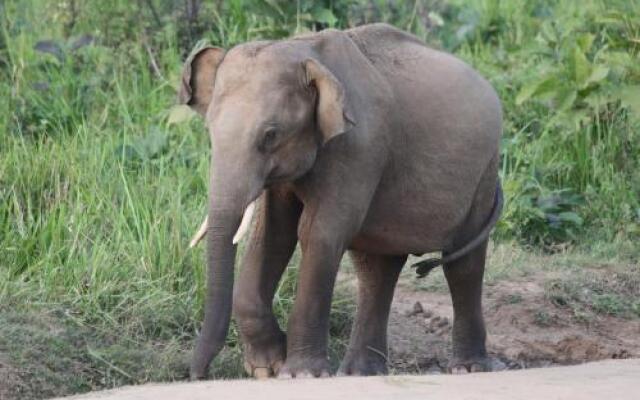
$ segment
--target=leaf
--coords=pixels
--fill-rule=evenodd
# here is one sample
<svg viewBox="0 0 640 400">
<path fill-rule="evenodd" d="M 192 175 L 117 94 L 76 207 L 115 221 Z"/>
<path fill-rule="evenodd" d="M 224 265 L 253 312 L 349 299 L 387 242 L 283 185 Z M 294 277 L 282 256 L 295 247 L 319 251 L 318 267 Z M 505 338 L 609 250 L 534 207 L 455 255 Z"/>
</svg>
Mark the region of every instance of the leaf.
<svg viewBox="0 0 640 400">
<path fill-rule="evenodd" d="M 442 17 L 439 13 L 432 11 L 428 13 L 428 17 L 430 22 L 433 26 L 440 27 L 444 25 L 445 23 L 444 19 Z"/>
<path fill-rule="evenodd" d="M 576 41 L 581 50 L 585 53 L 589 51 L 591 49 L 593 42 L 596 36 L 590 33 L 586 33 L 579 36 Z"/>
<path fill-rule="evenodd" d="M 561 82 L 555 77 L 550 77 L 542 82 L 534 94 L 536 98 L 542 99 L 546 100 L 555 97 L 558 91 L 561 90 L 562 86 Z"/>
<path fill-rule="evenodd" d="M 312 15 L 315 21 L 326 24 L 331 27 L 334 27 L 337 22 L 337 19 L 331 10 L 326 8 L 317 8 L 313 10 Z"/>
<path fill-rule="evenodd" d="M 547 218 L 547 214 L 542 210 L 537 208 L 535 208 L 531 210 L 533 215 L 536 217 L 540 219 L 545 219 Z"/>
<path fill-rule="evenodd" d="M 633 113 L 640 117 L 640 85 L 632 85 L 624 88 L 620 90 L 619 97 L 623 106 L 627 107 Z"/>
<path fill-rule="evenodd" d="M 579 215 L 574 212 L 567 211 L 565 212 L 560 212 L 557 216 L 561 221 L 573 223 L 575 225 L 580 226 L 583 224 L 583 220 Z"/>
<path fill-rule="evenodd" d="M 577 97 L 577 91 L 573 89 L 566 89 L 558 92 L 557 96 L 555 98 L 555 104 L 559 112 L 560 111 L 564 111 L 571 108 L 574 104 Z"/>
<path fill-rule="evenodd" d="M 194 118 L 196 114 L 189 106 L 185 105 L 174 105 L 169 111 L 167 123 L 168 125 L 172 125 L 187 122 Z"/>
<path fill-rule="evenodd" d="M 534 82 L 524 86 L 520 91 L 516 97 L 516 105 L 520 105 L 529 99 L 533 97 L 540 96 L 545 94 L 549 94 L 557 89 L 559 85 L 558 78 L 551 76 L 535 82 Z"/>
<path fill-rule="evenodd" d="M 546 19 L 543 23 L 540 29 L 540 37 L 545 44 L 552 46 L 559 41 L 555 30 L 550 21 Z"/>
<path fill-rule="evenodd" d="M 561 201 L 560 197 L 554 194 L 544 196 L 540 196 L 536 202 L 536 206 L 540 209 L 548 213 L 554 212 L 558 210 L 558 206 Z"/>
<path fill-rule="evenodd" d="M 517 96 L 515 101 L 516 105 L 520 105 L 531 98 L 534 94 L 540 84 L 540 82 L 534 82 L 524 86 L 519 92 Z"/>
<path fill-rule="evenodd" d="M 590 74 L 586 81 L 586 84 L 597 83 L 605 79 L 608 75 L 610 70 L 608 67 L 601 65 L 596 65 L 592 67 L 591 74 Z"/>
<path fill-rule="evenodd" d="M 588 84 L 587 80 L 590 75 L 591 67 L 585 55 L 580 48 L 576 46 L 573 52 L 573 64 L 574 80 L 580 87 L 584 87 Z"/>
</svg>

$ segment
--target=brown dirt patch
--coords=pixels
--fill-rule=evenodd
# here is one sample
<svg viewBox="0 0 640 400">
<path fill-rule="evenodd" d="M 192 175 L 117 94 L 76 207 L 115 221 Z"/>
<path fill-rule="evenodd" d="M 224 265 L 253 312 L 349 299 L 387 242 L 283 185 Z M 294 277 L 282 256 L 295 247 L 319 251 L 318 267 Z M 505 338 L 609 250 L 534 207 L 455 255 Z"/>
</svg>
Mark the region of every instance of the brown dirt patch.
<svg viewBox="0 0 640 400">
<path fill-rule="evenodd" d="M 500 281 L 492 285 L 485 285 L 484 304 L 484 313 L 488 334 L 488 350 L 491 356 L 498 360 L 496 366 L 511 369 L 574 364 L 598 360 L 640 357 L 640 320 L 636 318 L 624 318 L 583 310 L 578 316 L 573 308 L 556 305 L 545 294 L 545 277 L 540 275 Z M 450 333 L 453 314 L 449 293 L 441 288 L 433 290 L 416 290 L 411 277 L 405 276 L 397 288 L 390 318 L 389 331 L 390 362 L 395 372 L 438 373 L 444 372 L 450 355 Z"/>
</svg>

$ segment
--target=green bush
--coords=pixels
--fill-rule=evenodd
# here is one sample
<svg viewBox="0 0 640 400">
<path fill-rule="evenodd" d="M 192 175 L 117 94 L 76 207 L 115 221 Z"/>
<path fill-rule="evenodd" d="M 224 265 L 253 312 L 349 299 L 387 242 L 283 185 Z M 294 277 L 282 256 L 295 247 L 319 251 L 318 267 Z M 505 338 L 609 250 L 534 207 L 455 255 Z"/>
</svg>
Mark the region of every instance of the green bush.
<svg viewBox="0 0 640 400">
<path fill-rule="evenodd" d="M 587 1 L 583 2 L 525 1 L 486 1 L 460 2 L 482 11 L 476 24 L 464 29 L 467 39 L 456 52 L 483 72 L 498 90 L 505 109 L 502 174 L 508 199 L 505 215 L 497 230 L 498 237 L 512 237 L 531 244 L 545 243 L 637 240 L 640 226 L 640 146 L 638 140 L 640 121 L 640 82 L 639 65 L 640 5 L 634 1 Z"/>
</svg>

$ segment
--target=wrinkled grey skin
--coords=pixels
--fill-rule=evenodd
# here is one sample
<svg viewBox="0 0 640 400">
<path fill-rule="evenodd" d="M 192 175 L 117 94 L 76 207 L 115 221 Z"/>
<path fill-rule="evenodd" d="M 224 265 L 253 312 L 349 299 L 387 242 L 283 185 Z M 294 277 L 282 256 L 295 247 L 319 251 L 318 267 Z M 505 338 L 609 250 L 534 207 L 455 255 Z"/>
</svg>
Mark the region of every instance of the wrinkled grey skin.
<svg viewBox="0 0 640 400">
<path fill-rule="evenodd" d="M 212 144 L 207 242 L 208 278 L 204 321 L 191 368 L 192 378 L 205 378 L 210 362 L 224 344 L 232 309 L 243 341 L 246 372 L 254 376 L 313 377 L 329 375 L 327 352 L 329 311 L 336 274 L 344 251 L 351 251 L 359 284 L 356 316 L 348 350 L 338 373 L 350 375 L 386 374 L 387 321 L 395 284 L 408 255 L 438 251 L 451 252 L 475 238 L 492 210 L 496 189 L 501 119 L 500 102 L 490 85 L 467 65 L 452 56 L 427 47 L 414 37 L 382 23 L 343 31 L 330 30 L 284 41 L 246 43 L 227 51 L 209 47 L 197 53 L 185 66 L 181 99 L 205 116 Z M 483 371 L 491 368 L 485 348 L 485 330 L 481 308 L 481 294 L 486 248 L 486 240 L 468 254 L 444 265 L 454 309 L 452 372 Z M 285 335 L 272 314 L 273 294 L 298 241 L 302 251 L 295 302 Z M 234 293 L 233 276 L 236 247 L 231 241 L 247 204 L 259 197 L 256 216 Z"/>
</svg>

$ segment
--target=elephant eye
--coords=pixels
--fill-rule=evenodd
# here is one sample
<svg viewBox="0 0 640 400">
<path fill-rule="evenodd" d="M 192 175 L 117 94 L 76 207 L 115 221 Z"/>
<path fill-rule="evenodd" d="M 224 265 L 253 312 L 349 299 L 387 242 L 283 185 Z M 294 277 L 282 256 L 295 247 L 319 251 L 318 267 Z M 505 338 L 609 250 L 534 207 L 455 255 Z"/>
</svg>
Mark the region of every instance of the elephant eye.
<svg viewBox="0 0 640 400">
<path fill-rule="evenodd" d="M 266 151 L 271 149 L 272 148 L 277 137 L 278 133 L 277 129 L 274 127 L 270 127 L 265 130 L 263 134 L 262 139 L 259 145 L 259 149 L 262 151 Z"/>
<path fill-rule="evenodd" d="M 270 128 L 265 131 L 264 141 L 267 143 L 272 142 L 275 138 L 277 133 L 275 129 L 276 128 Z"/>
</svg>

